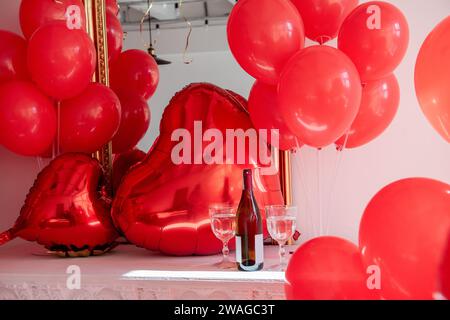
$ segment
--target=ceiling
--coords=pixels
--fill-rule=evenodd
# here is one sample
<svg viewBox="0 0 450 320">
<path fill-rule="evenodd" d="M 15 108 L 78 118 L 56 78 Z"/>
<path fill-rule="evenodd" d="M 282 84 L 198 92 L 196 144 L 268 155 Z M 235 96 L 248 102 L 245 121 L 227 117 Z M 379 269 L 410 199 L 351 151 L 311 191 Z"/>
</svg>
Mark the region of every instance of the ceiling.
<svg viewBox="0 0 450 320">
<path fill-rule="evenodd" d="M 233 6 L 238 1 L 234 0 L 153 0 L 151 11 L 152 23 L 162 28 L 177 24 L 181 22 L 185 22 L 186 19 L 193 23 L 197 22 L 209 24 L 224 24 Z M 126 26 L 138 25 L 148 8 L 147 0 L 119 0 L 122 23 Z"/>
</svg>

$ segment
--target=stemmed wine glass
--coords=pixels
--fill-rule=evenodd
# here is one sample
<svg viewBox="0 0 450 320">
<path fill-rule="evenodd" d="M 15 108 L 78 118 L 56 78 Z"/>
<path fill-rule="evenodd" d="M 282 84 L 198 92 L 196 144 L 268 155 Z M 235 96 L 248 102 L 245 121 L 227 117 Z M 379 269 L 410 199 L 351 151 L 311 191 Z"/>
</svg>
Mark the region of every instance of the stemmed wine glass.
<svg viewBox="0 0 450 320">
<path fill-rule="evenodd" d="M 280 205 L 275 205 L 271 206 L 265 206 L 267 225 L 269 233 L 274 240 L 279 244 L 279 251 L 280 263 L 269 268 L 273 270 L 281 269 L 281 271 L 284 271 L 286 267 L 286 258 L 285 260 L 286 252 L 285 245 L 295 232 L 296 227 L 296 223 L 297 207 L 292 206 Z"/>
<path fill-rule="evenodd" d="M 219 262 L 213 265 L 222 269 L 235 269 L 236 267 L 234 262 L 230 261 L 229 254 L 228 242 L 235 236 L 236 230 L 236 212 L 234 208 L 228 205 L 218 205 L 216 204 L 209 207 L 209 210 L 211 222 L 211 227 L 214 234 L 218 239 L 222 241 L 223 245 L 222 251 L 223 255 L 222 261 Z"/>
</svg>

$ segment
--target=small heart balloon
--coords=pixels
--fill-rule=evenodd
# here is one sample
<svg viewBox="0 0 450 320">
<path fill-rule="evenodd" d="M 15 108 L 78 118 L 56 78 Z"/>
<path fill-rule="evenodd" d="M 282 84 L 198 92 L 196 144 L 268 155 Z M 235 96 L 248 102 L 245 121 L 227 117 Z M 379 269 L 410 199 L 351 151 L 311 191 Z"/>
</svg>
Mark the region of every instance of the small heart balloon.
<svg viewBox="0 0 450 320">
<path fill-rule="evenodd" d="M 211 204 L 224 203 L 237 205 L 242 192 L 242 168 L 255 167 L 259 162 L 247 155 L 245 164 L 210 163 L 204 156 L 211 141 L 197 141 L 198 137 L 212 129 L 220 137 L 224 137 L 227 129 L 254 129 L 245 107 L 246 102 L 243 98 L 210 84 L 192 84 L 174 96 L 164 113 L 160 126 L 160 135 L 144 160 L 131 168 L 122 180 L 114 200 L 112 215 L 116 225 L 130 241 L 138 246 L 172 255 L 213 254 L 220 252 L 223 244 L 212 234 L 208 209 Z M 282 204 L 283 200 L 280 188 L 279 177 L 276 173 L 269 175 L 255 175 L 255 195 L 261 209 L 268 204 Z M 176 164 L 173 157 L 174 148 L 180 143 L 174 137 L 173 132 L 193 137 L 192 152 L 190 147 L 184 151 L 192 156 L 193 162 Z M 225 153 L 225 137 L 222 142 L 215 139 L 217 150 Z M 201 123 L 203 132 L 198 132 L 195 123 Z"/>
<path fill-rule="evenodd" d="M 118 234 L 114 228 L 110 216 L 110 203 L 102 190 L 101 181 L 103 177 L 102 169 L 97 160 L 82 154 L 68 153 L 60 156 L 53 160 L 38 176 L 25 201 L 14 227 L 0 235 L 0 246 L 18 236 L 29 241 L 35 241 L 58 254 L 68 256 L 83 256 L 99 254 L 109 250 L 113 247 Z"/>
</svg>

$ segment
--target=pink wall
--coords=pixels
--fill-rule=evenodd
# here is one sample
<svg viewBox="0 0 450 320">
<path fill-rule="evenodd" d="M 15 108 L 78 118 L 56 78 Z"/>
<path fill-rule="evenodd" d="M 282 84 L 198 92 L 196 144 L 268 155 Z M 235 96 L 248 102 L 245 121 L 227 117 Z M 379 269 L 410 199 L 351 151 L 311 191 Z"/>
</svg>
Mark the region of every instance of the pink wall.
<svg viewBox="0 0 450 320">
<path fill-rule="evenodd" d="M 8 228 L 14 222 L 23 203 L 25 197 L 36 176 L 39 171 L 36 159 L 18 156 L 12 153 L 0 146 L 0 231 Z M 21 34 L 18 18 L 18 11 L 20 0 L 9 0 L 7 1 L 2 1 L 0 13 L 0 29 L 7 30 Z"/>
</svg>

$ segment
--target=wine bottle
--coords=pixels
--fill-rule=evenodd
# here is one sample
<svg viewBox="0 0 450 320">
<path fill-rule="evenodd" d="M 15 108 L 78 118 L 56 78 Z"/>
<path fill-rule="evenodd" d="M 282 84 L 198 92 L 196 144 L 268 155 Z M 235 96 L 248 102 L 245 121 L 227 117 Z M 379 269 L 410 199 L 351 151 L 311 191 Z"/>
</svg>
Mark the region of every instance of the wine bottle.
<svg viewBox="0 0 450 320">
<path fill-rule="evenodd" d="M 236 249 L 236 263 L 239 270 L 244 271 L 255 271 L 263 269 L 263 233 L 262 220 L 256 200 L 253 193 L 252 174 L 251 170 L 247 169 L 243 171 L 243 176 L 244 184 L 241 199 L 237 211 Z"/>
</svg>

